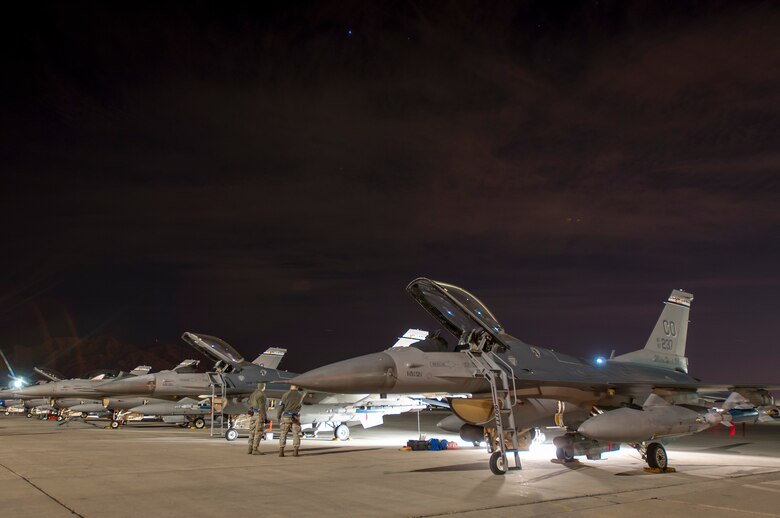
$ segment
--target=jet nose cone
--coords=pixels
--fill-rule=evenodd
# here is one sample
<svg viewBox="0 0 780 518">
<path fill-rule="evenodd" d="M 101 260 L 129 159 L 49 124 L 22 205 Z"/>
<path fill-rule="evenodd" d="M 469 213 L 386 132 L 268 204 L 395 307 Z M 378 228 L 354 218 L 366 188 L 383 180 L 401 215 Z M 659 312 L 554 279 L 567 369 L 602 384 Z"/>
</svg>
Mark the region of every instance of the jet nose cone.
<svg viewBox="0 0 780 518">
<path fill-rule="evenodd" d="M 328 365 L 309 371 L 291 379 L 290 383 L 306 389 L 327 392 L 350 393 L 386 393 L 394 386 L 397 377 L 396 364 L 392 357 L 385 353 L 375 353 L 360 357 L 346 360 Z"/>
<path fill-rule="evenodd" d="M 156 385 L 156 379 L 154 374 L 129 377 L 116 380 L 101 384 L 99 388 L 102 393 L 106 395 L 145 395 L 152 394 Z"/>
</svg>

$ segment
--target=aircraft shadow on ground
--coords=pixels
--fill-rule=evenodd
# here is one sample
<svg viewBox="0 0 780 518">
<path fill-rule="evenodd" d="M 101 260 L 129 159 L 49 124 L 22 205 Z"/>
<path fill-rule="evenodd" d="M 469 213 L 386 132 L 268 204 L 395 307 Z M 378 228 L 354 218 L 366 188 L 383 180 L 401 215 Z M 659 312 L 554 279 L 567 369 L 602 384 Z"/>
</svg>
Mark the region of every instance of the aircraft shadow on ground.
<svg viewBox="0 0 780 518">
<path fill-rule="evenodd" d="M 421 473 L 444 472 L 478 471 L 484 471 L 488 469 L 487 462 L 474 462 L 474 463 L 440 466 L 406 471 L 409 473 Z"/>
<path fill-rule="evenodd" d="M 98 428 L 105 428 L 105 425 L 86 420 L 82 418 L 78 417 L 76 418 L 72 418 L 66 419 L 62 421 L 57 422 L 57 426 L 64 427 L 69 427 L 73 424 L 78 424 L 87 425 Z"/>
<path fill-rule="evenodd" d="M 305 448 L 300 450 L 300 457 L 309 456 L 314 456 L 335 454 L 359 452 L 374 451 L 383 449 L 378 447 L 374 448 L 349 448 L 321 447 L 319 448 Z"/>
</svg>

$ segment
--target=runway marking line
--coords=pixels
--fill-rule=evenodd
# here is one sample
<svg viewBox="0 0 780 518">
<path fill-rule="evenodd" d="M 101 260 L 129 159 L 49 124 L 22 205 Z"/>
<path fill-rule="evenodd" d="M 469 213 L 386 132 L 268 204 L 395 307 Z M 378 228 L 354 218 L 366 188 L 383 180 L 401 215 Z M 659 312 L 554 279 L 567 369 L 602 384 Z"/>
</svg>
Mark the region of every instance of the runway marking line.
<svg viewBox="0 0 780 518">
<path fill-rule="evenodd" d="M 780 489 L 776 488 L 762 486 L 758 485 L 748 484 L 744 484 L 743 487 L 754 489 L 756 489 L 773 492 L 778 493 L 780 493 Z"/>
<path fill-rule="evenodd" d="M 65 509 L 69 511 L 74 515 L 80 518 L 85 518 L 85 517 L 66 505 L 62 502 L 22 475 L 16 472 L 12 469 L 4 464 L 0 463 L 0 467 L 1 466 L 10 472 L 26 482 L 33 487 L 46 496 Z"/>
<path fill-rule="evenodd" d="M 689 506 L 693 505 L 694 506 L 726 511 L 737 514 L 744 513 L 762 516 L 769 516 L 776 517 L 777 513 L 768 513 L 757 511 L 719 506 L 709 504 L 697 503 L 666 498 L 657 498 L 660 500 L 667 502 L 682 504 Z"/>
</svg>

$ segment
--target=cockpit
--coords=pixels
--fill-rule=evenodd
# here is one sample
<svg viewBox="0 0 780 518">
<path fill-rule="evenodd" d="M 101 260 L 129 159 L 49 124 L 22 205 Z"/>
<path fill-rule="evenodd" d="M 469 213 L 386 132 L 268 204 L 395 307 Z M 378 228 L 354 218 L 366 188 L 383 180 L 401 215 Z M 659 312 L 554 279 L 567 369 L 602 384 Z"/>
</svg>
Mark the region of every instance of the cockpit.
<svg viewBox="0 0 780 518">
<path fill-rule="evenodd" d="M 182 336 L 182 339 L 202 353 L 212 357 L 216 360 L 215 370 L 219 372 L 229 372 L 239 366 L 248 362 L 229 344 L 225 341 L 217 337 L 189 332 L 185 332 Z"/>
<path fill-rule="evenodd" d="M 457 338 L 458 342 L 454 349 L 458 350 L 472 347 L 476 344 L 490 342 L 503 343 L 499 336 L 504 333 L 504 329 L 493 314 L 477 297 L 465 290 L 456 286 L 419 277 L 410 283 L 407 290 L 423 308 L 442 324 Z M 422 344 L 424 348 L 432 345 Z"/>
</svg>

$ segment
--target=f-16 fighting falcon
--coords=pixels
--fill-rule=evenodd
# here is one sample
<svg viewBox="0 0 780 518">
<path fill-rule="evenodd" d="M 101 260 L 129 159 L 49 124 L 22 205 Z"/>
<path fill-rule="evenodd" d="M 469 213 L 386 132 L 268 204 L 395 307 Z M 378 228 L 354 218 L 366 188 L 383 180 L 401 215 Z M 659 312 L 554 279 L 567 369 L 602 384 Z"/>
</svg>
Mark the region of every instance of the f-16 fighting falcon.
<svg viewBox="0 0 780 518">
<path fill-rule="evenodd" d="M 101 399 L 103 393 L 97 388 L 109 379 L 122 379 L 146 374 L 150 371 L 150 366 L 138 366 L 129 373 L 105 370 L 93 372 L 81 378 L 66 379 L 60 374 L 52 370 L 38 367 L 34 369 L 37 373 L 49 379 L 51 382 L 32 385 L 0 394 L 0 397 L 16 398 L 27 409 L 27 417 L 32 417 L 32 410 L 43 412 L 58 412 L 59 419 L 63 417 L 63 410 L 69 410 L 80 413 L 99 412 L 105 412 Z"/>
<path fill-rule="evenodd" d="M 255 390 L 258 383 L 266 383 L 266 393 L 269 399 L 279 399 L 289 388 L 289 380 L 297 374 L 276 369 L 286 349 L 271 348 L 252 362 L 245 360 L 230 344 L 214 336 L 185 332 L 181 339 L 217 361 L 212 373 L 164 371 L 147 375 L 114 380 L 100 386 L 101 393 L 157 397 L 209 397 L 214 393 L 217 398 L 226 400 L 219 403 L 224 414 L 231 415 L 246 414 L 249 408 L 243 399 Z M 382 424 L 384 415 L 424 409 L 428 406 L 423 402 L 403 396 L 383 397 L 377 394 L 350 395 L 309 392 L 306 396 L 300 418 L 304 428 L 311 428 L 313 432 L 332 431 L 336 439 L 347 440 L 350 434 L 348 423 L 357 421 L 366 428 Z M 230 427 L 224 436 L 229 440 L 234 440 L 238 435 L 235 429 Z M 199 412 L 205 408 L 203 404 L 187 406 L 188 411 Z M 130 409 L 130 413 L 140 411 L 143 407 Z M 280 423 L 273 423 L 277 428 Z"/>
<path fill-rule="evenodd" d="M 689 375 L 685 349 L 692 294 L 678 290 L 672 291 L 644 349 L 613 357 L 583 360 L 550 349 L 529 345 L 510 335 L 483 303 L 463 288 L 419 277 L 406 287 L 414 299 L 458 340 L 452 347 L 438 333 L 408 346 L 350 359 L 309 371 L 290 381 L 304 389 L 351 393 L 382 393 L 471 394 L 471 398 L 450 398 L 452 410 L 464 423 L 460 436 L 472 442 L 485 437 L 491 456 L 489 466 L 496 475 L 508 471 L 507 451 L 514 453 L 515 465 L 520 468 L 519 450 L 529 443 L 535 427 L 545 423 L 563 428 L 566 433 L 554 439 L 558 459 L 566 463 L 579 454 L 597 460 L 603 452 L 614 450 L 623 442 L 637 449 L 652 469 L 666 470 L 667 458 L 663 443 L 671 438 L 695 433 L 720 423 L 729 426 L 739 422 L 755 422 L 774 401 L 769 391 L 776 387 L 705 385 Z M 718 409 L 714 407 L 708 393 L 730 391 Z"/>
</svg>

